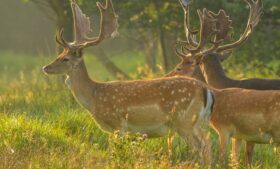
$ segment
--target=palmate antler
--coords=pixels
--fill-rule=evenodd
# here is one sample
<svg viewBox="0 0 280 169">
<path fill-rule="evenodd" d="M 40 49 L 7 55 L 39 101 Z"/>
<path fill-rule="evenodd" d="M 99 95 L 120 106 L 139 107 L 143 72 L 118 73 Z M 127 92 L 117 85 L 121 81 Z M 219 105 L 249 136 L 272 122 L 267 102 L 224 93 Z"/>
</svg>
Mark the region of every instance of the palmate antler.
<svg viewBox="0 0 280 169">
<path fill-rule="evenodd" d="M 219 46 L 219 45 L 223 43 L 226 38 L 227 40 L 230 36 L 229 35 L 232 29 L 231 24 L 232 23 L 228 16 L 226 14 L 224 10 L 220 10 L 218 14 L 216 14 L 206 9 L 202 9 L 204 11 L 198 10 L 198 14 L 200 21 L 200 27 L 199 36 L 200 34 L 199 42 L 194 41 L 194 43 L 190 42 L 188 38 L 188 41 L 179 41 L 178 44 L 182 45 L 181 51 L 176 50 L 176 54 L 182 57 L 183 56 L 189 57 L 190 56 L 194 57 L 198 56 L 202 56 L 206 54 L 210 53 L 216 50 Z M 207 49 L 206 46 L 209 41 L 212 45 L 211 47 Z M 190 26 L 186 26 L 184 27 L 188 27 Z M 192 41 L 195 39 L 191 39 Z M 190 36 L 189 34 L 187 37 Z M 188 34 L 188 32 L 185 33 Z"/>
<path fill-rule="evenodd" d="M 249 19 L 248 19 L 246 28 L 242 36 L 236 42 L 222 46 L 220 46 L 217 50 L 217 52 L 220 52 L 233 49 L 234 48 L 239 46 L 245 42 L 252 33 L 254 28 L 257 26 L 263 13 L 262 8 L 263 10 L 262 1 L 263 0 L 244 0 L 249 6 L 250 10 Z"/>
<path fill-rule="evenodd" d="M 202 56 L 208 53 L 215 52 L 220 52 L 228 51 L 240 45 L 245 42 L 252 32 L 254 27 L 256 27 L 259 21 L 262 14 L 262 0 L 243 0 L 249 5 L 250 9 L 250 13 L 246 28 L 243 34 L 238 41 L 233 43 L 222 46 L 223 41 L 231 38 L 232 26 L 232 22 L 226 14 L 224 10 L 221 10 L 216 14 L 203 8 L 203 11 L 198 10 L 198 14 L 200 19 L 200 33 L 199 31 L 200 38 L 199 42 L 196 42 L 195 31 L 190 31 L 189 18 L 189 5 L 186 0 L 179 0 L 184 10 L 185 14 L 185 29 L 187 41 L 180 41 L 176 44 L 181 44 L 181 52 L 176 48 L 175 53 L 181 57 L 191 57 Z M 206 46 L 209 41 L 212 45 L 210 48 L 206 49 Z"/>
<path fill-rule="evenodd" d="M 119 34 L 118 33 L 117 31 L 118 27 L 118 17 L 115 13 L 111 0 L 106 0 L 106 2 L 105 6 L 98 2 L 96 4 L 99 9 L 101 17 L 100 22 L 100 28 L 99 35 L 96 37 L 88 37 L 88 34 L 92 32 L 90 25 L 90 22 L 89 17 L 86 16 L 79 7 L 76 1 L 77 0 L 72 0 L 71 6 L 72 6 L 73 17 L 74 21 L 74 41 L 70 43 L 65 41 L 63 37 L 63 28 L 57 33 L 56 37 L 56 41 L 61 45 L 64 47 L 73 48 L 84 48 L 90 46 L 99 44 L 101 41 L 107 38 L 114 37 Z"/>
<path fill-rule="evenodd" d="M 219 14 L 212 13 L 214 12 L 209 11 L 209 14 L 214 18 L 216 18 L 216 25 L 217 33 L 215 35 L 215 39 L 218 41 L 223 40 L 227 40 L 231 38 L 231 34 L 233 29 L 232 26 L 232 20 L 230 20 L 229 16 L 227 16 L 225 11 L 223 10 L 221 10 L 217 13 Z"/>
</svg>

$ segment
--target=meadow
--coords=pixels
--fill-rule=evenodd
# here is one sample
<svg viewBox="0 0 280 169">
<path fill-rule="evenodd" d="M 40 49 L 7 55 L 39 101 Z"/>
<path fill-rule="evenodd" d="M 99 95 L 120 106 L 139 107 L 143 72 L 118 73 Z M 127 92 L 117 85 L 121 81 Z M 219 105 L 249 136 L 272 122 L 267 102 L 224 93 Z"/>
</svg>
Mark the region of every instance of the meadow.
<svg viewBox="0 0 280 169">
<path fill-rule="evenodd" d="M 120 135 L 118 132 L 110 134 L 105 133 L 98 128 L 91 116 L 84 108 L 77 104 L 67 87 L 63 84 L 62 77 L 51 76 L 47 76 L 42 73 L 41 67 L 51 61 L 56 56 L 33 56 L 18 54 L 10 52 L 0 52 L 0 169 L 74 169 L 105 168 L 109 169 L 113 168 L 124 169 L 137 168 L 141 169 L 176 168 L 188 168 L 191 163 L 196 163 L 195 156 L 188 145 L 176 135 L 173 145 L 173 155 L 171 159 L 168 157 L 167 144 L 167 138 L 146 140 L 139 134 L 133 134 Z M 267 67 L 257 66 L 252 63 L 245 65 L 233 65 L 231 59 L 224 64 L 231 77 L 241 78 L 244 77 L 277 77 L 275 69 L 275 65 L 280 65 L 279 61 L 270 63 Z M 140 52 L 132 57 L 130 52 L 113 58 L 113 61 L 133 78 L 149 78 L 163 75 L 163 73 L 156 74 L 142 73 L 145 69 L 144 60 Z M 280 150 L 270 145 L 258 145 L 254 157 L 254 164 L 252 168 L 269 168 L 273 169 L 280 168 Z M 108 81 L 114 79 L 93 56 L 86 54 L 85 59 L 91 77 L 98 80 Z M 214 168 L 220 168 L 216 165 L 217 149 L 217 136 L 213 130 L 209 129 L 213 146 L 213 152 Z M 240 168 L 244 168 L 244 159 L 242 154 Z M 198 164 L 193 164 L 192 168 L 200 168 Z M 229 167 L 236 165 L 229 161 Z"/>
</svg>

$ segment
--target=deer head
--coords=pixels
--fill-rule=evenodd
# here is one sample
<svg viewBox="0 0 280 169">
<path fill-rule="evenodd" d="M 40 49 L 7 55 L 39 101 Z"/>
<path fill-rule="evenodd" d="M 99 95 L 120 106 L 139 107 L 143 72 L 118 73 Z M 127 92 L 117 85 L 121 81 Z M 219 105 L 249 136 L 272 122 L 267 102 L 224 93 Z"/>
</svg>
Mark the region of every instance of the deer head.
<svg viewBox="0 0 280 169">
<path fill-rule="evenodd" d="M 75 0 L 71 0 L 71 5 L 73 14 L 74 24 L 74 42 L 66 42 L 63 37 L 63 28 L 57 33 L 56 38 L 56 42 L 63 48 L 63 52 L 50 64 L 44 67 L 43 66 L 43 71 L 48 74 L 65 74 L 69 73 L 78 67 L 80 62 L 82 61 L 82 50 L 87 47 L 97 45 L 105 39 L 112 37 L 114 37 L 118 34 L 117 29 L 118 27 L 117 16 L 115 13 L 111 0 L 106 0 L 105 6 L 98 2 L 96 4 L 99 10 L 101 17 L 100 22 L 100 26 L 99 35 L 96 37 L 88 37 L 88 35 L 93 30 L 91 30 L 89 17 L 86 16 L 79 7 Z"/>
<path fill-rule="evenodd" d="M 249 17 L 246 28 L 244 32 L 238 40 L 232 43 L 228 44 L 224 44 L 224 40 L 228 40 L 231 38 L 232 30 L 232 22 L 223 9 L 216 14 L 212 12 L 205 9 L 202 11 L 198 10 L 198 14 L 200 19 L 200 31 L 194 31 L 190 29 L 189 12 L 189 5 L 182 0 L 179 0 L 184 11 L 185 15 L 185 22 L 184 24 L 186 36 L 187 41 L 179 41 L 175 49 L 175 53 L 181 58 L 181 61 L 176 67 L 169 75 L 181 75 L 194 76 L 194 72 L 198 72 L 200 68 L 200 63 L 202 63 L 203 59 L 210 57 L 214 54 L 222 61 L 226 59 L 231 55 L 231 51 L 245 42 L 252 33 L 254 28 L 256 27 L 259 21 L 262 14 L 262 0 L 243 0 L 248 4 L 250 8 L 250 12 Z M 199 34 L 199 42 L 196 41 L 197 37 L 197 34 Z M 180 50 L 177 49 L 179 45 Z"/>
</svg>

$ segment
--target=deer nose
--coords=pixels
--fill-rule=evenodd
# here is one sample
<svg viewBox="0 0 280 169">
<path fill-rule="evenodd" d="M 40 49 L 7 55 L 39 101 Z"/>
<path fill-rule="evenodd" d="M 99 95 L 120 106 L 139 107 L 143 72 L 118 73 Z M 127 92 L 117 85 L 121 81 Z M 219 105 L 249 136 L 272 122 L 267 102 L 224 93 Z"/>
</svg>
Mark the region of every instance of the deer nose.
<svg viewBox="0 0 280 169">
<path fill-rule="evenodd" d="M 42 69 L 43 72 L 45 72 L 47 66 L 43 66 Z"/>
<path fill-rule="evenodd" d="M 44 66 L 43 68 L 42 66 L 42 70 L 44 73 L 48 73 L 48 67 L 50 66 Z"/>
</svg>

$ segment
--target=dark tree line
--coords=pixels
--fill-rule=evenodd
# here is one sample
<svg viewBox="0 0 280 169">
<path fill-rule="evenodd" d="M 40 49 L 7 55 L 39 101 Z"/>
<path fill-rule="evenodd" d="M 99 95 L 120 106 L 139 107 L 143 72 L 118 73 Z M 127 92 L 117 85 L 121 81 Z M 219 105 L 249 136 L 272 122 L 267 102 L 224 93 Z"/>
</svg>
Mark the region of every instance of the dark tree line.
<svg viewBox="0 0 280 169">
<path fill-rule="evenodd" d="M 113 0 L 114 6 L 119 18 L 121 36 L 126 38 L 127 42 L 132 41 L 136 42 L 139 50 L 143 51 L 146 57 L 146 63 L 153 71 L 157 71 L 157 64 L 163 65 L 166 71 L 172 69 L 177 62 L 177 58 L 173 52 L 173 45 L 178 38 L 184 39 L 183 24 L 183 12 L 177 0 Z M 264 0 L 264 15 L 260 24 L 252 36 L 244 46 L 237 50 L 234 54 L 243 57 L 236 57 L 237 61 L 246 62 L 253 58 L 258 60 L 267 61 L 280 57 L 280 52 L 278 49 L 280 45 L 279 36 L 280 20 L 279 22 L 280 10 L 280 0 Z M 216 12 L 222 8 L 226 10 L 233 20 L 234 32 L 234 38 L 238 38 L 245 27 L 249 11 L 244 0 L 193 0 L 191 10 L 191 19 L 193 27 L 198 27 L 198 19 L 195 11 L 205 7 Z M 65 34 L 66 39 L 72 39 L 72 17 L 70 4 L 69 0 L 28 0 L 38 6 L 41 10 L 45 12 L 46 16 L 55 22 L 58 28 L 63 27 L 67 28 Z M 124 73 L 111 62 L 104 51 L 99 52 L 106 57 L 99 57 L 101 63 L 105 64 L 108 69 L 113 75 L 122 74 L 127 77 Z M 95 6 L 96 0 L 80 0 L 79 2 L 84 11 L 89 15 L 97 13 Z"/>
</svg>

